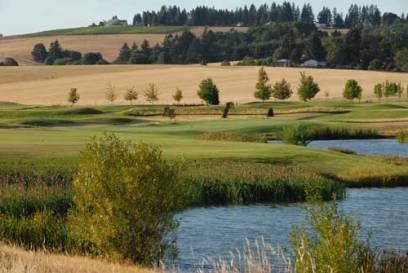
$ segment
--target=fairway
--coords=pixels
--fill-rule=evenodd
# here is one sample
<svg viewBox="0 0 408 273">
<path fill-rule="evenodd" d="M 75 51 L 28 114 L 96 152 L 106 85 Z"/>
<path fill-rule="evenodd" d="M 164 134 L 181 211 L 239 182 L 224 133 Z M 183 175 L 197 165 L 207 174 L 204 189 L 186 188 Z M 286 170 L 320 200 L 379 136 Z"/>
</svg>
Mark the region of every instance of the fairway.
<svg viewBox="0 0 408 273">
<path fill-rule="evenodd" d="M 0 79 L 0 101 L 15 102 L 25 104 L 50 105 L 62 105 L 67 104 L 66 100 L 68 92 L 71 88 L 78 88 L 81 98 L 78 105 L 102 105 L 107 104 L 104 94 L 108 85 L 112 83 L 119 98 L 114 104 L 124 104 L 123 95 L 129 87 L 135 86 L 140 93 L 138 104 L 146 103 L 142 95 L 144 90 L 150 82 L 156 84 L 159 90 L 159 104 L 173 104 L 172 96 L 178 87 L 185 93 L 183 103 L 202 103 L 197 96 L 198 86 L 202 79 L 213 78 L 220 90 L 220 98 L 222 103 L 230 101 L 238 103 L 245 103 L 254 101 L 253 95 L 258 74 L 259 67 L 225 67 L 215 64 L 209 66 L 189 65 L 159 65 L 85 66 L 31 66 L 8 68 L 1 68 Z M 313 76 L 322 89 L 317 98 L 325 98 L 325 93 L 329 95 L 328 99 L 341 99 L 345 82 L 350 79 L 356 79 L 364 89 L 363 99 L 373 99 L 373 86 L 386 80 L 400 82 L 405 87 L 408 83 L 408 74 L 379 72 L 346 70 L 283 68 L 275 68 L 267 67 L 266 70 L 272 83 L 284 78 L 289 82 L 296 93 L 301 70 Z M 298 100 L 295 94 L 292 100 Z"/>
</svg>

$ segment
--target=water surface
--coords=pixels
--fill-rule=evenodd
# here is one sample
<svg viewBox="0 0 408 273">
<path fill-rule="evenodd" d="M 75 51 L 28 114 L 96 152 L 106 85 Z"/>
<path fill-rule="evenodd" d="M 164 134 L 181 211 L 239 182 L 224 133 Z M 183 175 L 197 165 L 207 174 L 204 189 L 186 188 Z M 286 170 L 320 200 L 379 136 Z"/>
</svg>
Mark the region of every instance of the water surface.
<svg viewBox="0 0 408 273">
<path fill-rule="evenodd" d="M 178 232 L 178 240 L 179 258 L 176 264 L 182 267 L 193 267 L 202 263 L 203 258 L 228 258 L 231 251 L 242 248 L 246 239 L 257 239 L 262 235 L 273 245 L 278 245 L 284 247 L 289 247 L 288 236 L 290 230 L 296 225 L 304 223 L 304 214 L 300 204 L 292 204 L 288 205 L 261 205 L 201 208 L 191 209 L 179 215 L 180 225 Z M 340 210 L 350 213 L 360 218 L 363 229 L 362 238 L 365 238 L 369 231 L 372 233 L 372 242 L 374 247 L 380 247 L 384 249 L 397 249 L 408 251 L 408 188 L 396 188 L 392 189 L 348 189 L 347 198 L 339 203 Z"/>
</svg>

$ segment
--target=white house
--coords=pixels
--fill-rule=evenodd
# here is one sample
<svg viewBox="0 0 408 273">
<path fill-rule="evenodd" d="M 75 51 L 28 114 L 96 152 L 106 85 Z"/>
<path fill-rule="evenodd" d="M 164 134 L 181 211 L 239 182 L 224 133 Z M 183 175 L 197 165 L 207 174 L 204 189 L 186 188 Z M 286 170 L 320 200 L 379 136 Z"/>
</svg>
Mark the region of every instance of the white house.
<svg viewBox="0 0 408 273">
<path fill-rule="evenodd" d="M 302 67 L 307 67 L 316 68 L 327 67 L 328 65 L 329 64 L 325 61 L 318 61 L 313 59 L 309 59 L 311 60 L 308 60 L 301 64 Z"/>
<path fill-rule="evenodd" d="M 122 20 L 117 17 L 117 16 L 113 16 L 115 17 L 111 17 L 113 18 L 111 19 L 107 21 L 106 21 L 105 25 L 109 26 L 118 25 L 124 26 L 128 26 L 128 24 L 127 20 Z"/>
<path fill-rule="evenodd" d="M 281 59 L 277 60 L 274 64 L 274 66 L 283 67 L 290 67 L 292 66 L 292 62 L 288 59 Z"/>
</svg>

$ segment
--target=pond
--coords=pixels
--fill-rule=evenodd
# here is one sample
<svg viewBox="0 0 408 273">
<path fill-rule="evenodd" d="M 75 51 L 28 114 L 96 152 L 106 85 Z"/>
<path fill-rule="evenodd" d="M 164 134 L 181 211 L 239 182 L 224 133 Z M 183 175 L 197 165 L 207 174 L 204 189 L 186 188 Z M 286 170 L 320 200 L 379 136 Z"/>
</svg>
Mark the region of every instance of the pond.
<svg viewBox="0 0 408 273">
<path fill-rule="evenodd" d="M 356 152 L 360 154 L 375 155 L 394 156 L 404 157 L 408 157 L 408 144 L 400 144 L 397 140 L 393 139 L 370 139 L 368 140 L 331 140 L 313 141 L 307 146 L 310 147 L 324 149 L 331 147 L 341 148 L 351 150 Z M 280 141 L 270 141 L 269 144 L 278 144 L 283 143 Z"/>
<path fill-rule="evenodd" d="M 175 262 L 177 266 L 183 268 L 193 267 L 202 264 L 204 258 L 230 258 L 230 252 L 243 247 L 246 239 L 259 239 L 262 235 L 271 244 L 275 246 L 289 247 L 288 234 L 294 226 L 304 223 L 304 214 L 300 204 L 290 204 L 288 205 L 260 205 L 201 208 L 191 209 L 178 215 L 180 223 L 178 231 L 178 241 L 179 259 Z M 408 251 L 408 188 L 396 188 L 392 189 L 348 189 L 347 198 L 339 203 L 340 210 L 351 213 L 360 219 L 363 227 L 363 237 L 372 232 L 372 245 L 384 249 L 396 249 Z"/>
<path fill-rule="evenodd" d="M 326 149 L 330 147 L 335 147 L 349 149 L 361 154 L 380 155 L 393 156 L 408 157 L 408 144 L 400 144 L 397 140 L 393 139 L 372 139 L 370 140 L 338 140 L 318 141 L 314 141 L 309 144 L 309 147 L 319 148 Z"/>
</svg>

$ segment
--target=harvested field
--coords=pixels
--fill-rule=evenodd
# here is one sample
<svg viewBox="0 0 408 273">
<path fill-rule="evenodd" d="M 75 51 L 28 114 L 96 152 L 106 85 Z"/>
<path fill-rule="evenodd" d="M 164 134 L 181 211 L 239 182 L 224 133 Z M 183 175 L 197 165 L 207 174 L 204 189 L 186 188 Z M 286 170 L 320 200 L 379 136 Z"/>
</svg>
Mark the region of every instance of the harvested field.
<svg viewBox="0 0 408 273">
<path fill-rule="evenodd" d="M 69 88 L 77 88 L 81 96 L 79 105 L 100 105 L 107 104 L 104 94 L 108 85 L 112 84 L 119 96 L 115 104 L 124 104 L 123 95 L 128 87 L 135 86 L 140 94 L 138 103 L 145 103 L 142 93 L 149 83 L 155 83 L 160 91 L 160 104 L 167 104 L 173 102 L 172 96 L 176 88 L 182 89 L 184 93 L 183 103 L 202 103 L 197 96 L 198 86 L 201 80 L 211 77 L 221 90 L 220 97 L 222 102 L 230 101 L 240 103 L 254 102 L 253 93 L 259 67 L 223 67 L 214 64 L 206 67 L 197 65 L 143 65 L 103 66 L 72 66 L 50 67 L 42 66 L 8 67 L 1 68 L 0 79 L 0 101 L 14 102 L 25 104 L 33 104 L 50 105 L 67 104 L 66 100 Z M 272 82 L 285 78 L 295 91 L 297 87 L 301 70 L 313 76 L 322 89 L 317 98 L 325 98 L 325 91 L 329 94 L 328 99 L 341 99 L 345 82 L 349 79 L 356 79 L 364 89 L 363 100 L 373 99 L 373 86 L 377 83 L 387 80 L 401 82 L 405 87 L 408 83 L 407 74 L 348 70 L 309 69 L 287 68 L 269 68 L 265 68 Z M 293 100 L 297 100 L 297 96 L 293 96 Z"/>
<path fill-rule="evenodd" d="M 146 39 L 153 46 L 158 43 L 162 43 L 166 34 L 164 33 L 137 33 L 135 34 L 116 34 L 94 35 L 52 35 L 28 37 L 20 36 L 0 39 L 0 59 L 7 57 L 12 57 L 16 59 L 20 65 L 30 65 L 37 64 L 32 60 L 31 51 L 36 43 L 42 43 L 47 46 L 53 41 L 58 40 L 63 48 L 78 51 L 82 53 L 91 52 L 101 52 L 105 58 L 110 62 L 114 61 L 118 55 L 121 46 L 126 42 L 130 45 L 134 42 L 139 45 Z M 223 32 L 230 31 L 231 27 L 211 27 L 210 30 Z M 201 27 L 195 27 L 190 30 L 197 35 L 202 35 L 205 28 Z M 239 31 L 245 31 L 248 29 L 243 27 L 241 28 L 235 28 Z"/>
</svg>

